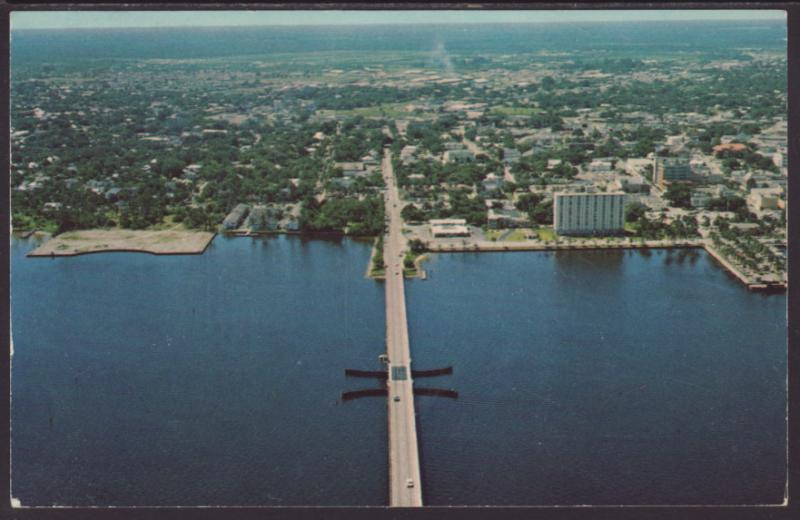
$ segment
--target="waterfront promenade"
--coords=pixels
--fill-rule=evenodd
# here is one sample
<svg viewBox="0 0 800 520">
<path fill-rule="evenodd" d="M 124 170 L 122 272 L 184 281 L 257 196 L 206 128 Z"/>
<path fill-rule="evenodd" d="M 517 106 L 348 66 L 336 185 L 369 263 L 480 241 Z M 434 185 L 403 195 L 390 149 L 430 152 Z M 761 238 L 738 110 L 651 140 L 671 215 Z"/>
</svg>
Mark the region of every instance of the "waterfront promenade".
<svg viewBox="0 0 800 520">
<path fill-rule="evenodd" d="M 388 395 L 387 404 L 389 449 L 389 465 L 390 507 L 414 507 L 422 505 L 422 498 L 415 412 L 414 404 L 410 349 L 406 313 L 403 273 L 403 257 L 405 253 L 405 240 L 402 233 L 401 206 L 397 187 L 392 168 L 390 151 L 385 150 L 382 167 L 383 176 L 386 186 L 385 203 L 388 220 L 388 229 L 384 239 L 386 322 L 386 347 L 389 360 L 387 384 Z"/>
<path fill-rule="evenodd" d="M 682 248 L 705 247 L 705 239 L 659 240 L 652 240 L 642 241 L 636 240 L 612 242 L 598 239 L 576 239 L 569 242 L 544 242 L 537 240 L 529 240 L 510 242 L 497 242 L 485 240 L 453 239 L 434 239 L 427 244 L 427 250 L 434 252 L 472 252 L 495 251 L 547 251 L 570 250 L 607 249 L 638 249 L 661 248 Z"/>
<path fill-rule="evenodd" d="M 557 251 L 580 250 L 659 249 L 686 248 L 703 248 L 724 268 L 750 290 L 759 291 L 767 290 L 786 289 L 786 283 L 765 282 L 755 277 L 746 274 L 725 258 L 716 250 L 709 239 L 700 238 L 657 240 L 625 240 L 613 241 L 589 238 L 583 239 L 572 239 L 568 242 L 543 242 L 535 240 L 528 240 L 512 242 L 499 242 L 479 240 L 447 238 L 443 239 L 438 238 L 429 241 L 425 246 L 429 252 L 447 253 L 523 251 Z"/>
</svg>

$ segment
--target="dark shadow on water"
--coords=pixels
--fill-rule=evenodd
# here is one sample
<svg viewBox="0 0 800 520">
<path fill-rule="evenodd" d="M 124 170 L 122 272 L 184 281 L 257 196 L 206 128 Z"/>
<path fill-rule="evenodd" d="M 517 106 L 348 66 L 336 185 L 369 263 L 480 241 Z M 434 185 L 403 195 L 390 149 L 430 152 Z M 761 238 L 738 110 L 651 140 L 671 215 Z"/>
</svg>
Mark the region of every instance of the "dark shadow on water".
<svg viewBox="0 0 800 520">
<path fill-rule="evenodd" d="M 417 485 L 422 485 L 422 503 L 423 505 L 427 504 L 428 498 L 427 499 L 428 493 L 426 492 L 428 479 L 427 466 L 426 466 L 424 453 L 425 453 L 424 429 L 422 426 L 421 414 L 419 412 L 420 399 L 416 396 L 414 397 L 415 405 L 415 419 L 417 434 L 418 455 L 420 470 L 420 477 L 422 482 Z"/>
<path fill-rule="evenodd" d="M 689 249 L 683 248 L 675 251 L 675 259 L 678 264 L 683 264 L 687 260 L 689 261 L 690 265 L 694 265 L 700 257 L 700 254 L 698 249 L 693 248 Z"/>
<path fill-rule="evenodd" d="M 317 232 L 312 234 L 306 233 L 294 235 L 284 235 L 290 239 L 299 239 L 300 243 L 304 246 L 311 242 L 316 242 L 321 241 L 341 247 L 347 237 L 340 233 Z"/>
<path fill-rule="evenodd" d="M 562 269 L 573 269 L 575 268 L 584 269 L 588 267 L 602 271 L 618 271 L 622 269 L 625 252 L 618 250 L 592 250 L 588 251 L 556 251 L 552 253 L 557 266 Z"/>
</svg>

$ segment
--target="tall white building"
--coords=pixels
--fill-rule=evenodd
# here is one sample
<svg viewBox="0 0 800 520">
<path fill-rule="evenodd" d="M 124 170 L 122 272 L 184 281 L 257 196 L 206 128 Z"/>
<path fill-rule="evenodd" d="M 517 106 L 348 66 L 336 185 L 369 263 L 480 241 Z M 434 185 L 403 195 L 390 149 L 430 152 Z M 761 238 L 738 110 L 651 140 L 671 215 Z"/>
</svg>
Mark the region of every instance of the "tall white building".
<svg viewBox="0 0 800 520">
<path fill-rule="evenodd" d="M 597 234 L 608 234 L 622 232 L 624 228 L 624 216 L 625 194 L 620 192 L 612 193 L 554 193 L 554 229 L 556 233 L 568 235 Z"/>
</svg>

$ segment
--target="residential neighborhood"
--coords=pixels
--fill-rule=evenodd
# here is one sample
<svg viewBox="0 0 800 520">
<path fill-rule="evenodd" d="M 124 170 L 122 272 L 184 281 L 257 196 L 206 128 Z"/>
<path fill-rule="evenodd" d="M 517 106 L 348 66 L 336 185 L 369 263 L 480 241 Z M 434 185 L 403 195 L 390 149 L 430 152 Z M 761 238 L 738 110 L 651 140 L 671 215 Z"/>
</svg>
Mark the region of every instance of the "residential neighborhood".
<svg viewBox="0 0 800 520">
<path fill-rule="evenodd" d="M 463 219 L 471 234 L 463 240 L 503 242 L 536 241 L 556 245 L 602 236 L 625 242 L 703 238 L 720 245 L 719 253 L 745 271 L 764 270 L 764 279 L 785 281 L 787 146 L 785 60 L 778 52 L 746 50 L 732 56 L 695 58 L 678 62 L 674 57 L 594 60 L 589 53 L 465 56 L 452 56 L 455 70 L 405 65 L 414 57 L 386 60 L 370 56 L 357 65 L 315 62 L 313 69 L 277 75 L 264 72 L 277 65 L 266 61 L 203 61 L 162 66 L 145 60 L 87 77 L 51 66 L 15 74 L 12 113 L 12 200 L 14 229 L 56 232 L 93 227 L 152 228 L 175 226 L 241 234 L 285 232 L 334 232 L 375 237 L 383 228 L 381 160 L 384 148 L 390 149 L 403 200 L 403 218 L 414 237 L 419 225 L 442 219 Z M 589 204 L 610 194 L 620 194 L 613 218 L 602 212 L 576 226 L 558 226 L 555 202 L 578 196 Z M 145 76 L 152 89 L 136 89 Z M 743 235 L 756 245 L 744 247 Z"/>
</svg>

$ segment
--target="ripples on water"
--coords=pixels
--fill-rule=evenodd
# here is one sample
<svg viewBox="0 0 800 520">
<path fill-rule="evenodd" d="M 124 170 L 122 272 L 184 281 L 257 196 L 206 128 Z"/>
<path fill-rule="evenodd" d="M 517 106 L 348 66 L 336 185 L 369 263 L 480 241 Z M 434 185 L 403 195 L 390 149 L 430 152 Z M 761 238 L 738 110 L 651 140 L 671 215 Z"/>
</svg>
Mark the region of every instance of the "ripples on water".
<svg viewBox="0 0 800 520">
<path fill-rule="evenodd" d="M 24 504 L 121 505 L 336 505 L 385 504 L 387 487 L 385 403 L 379 399 L 364 399 L 344 404 L 337 402 L 341 391 L 375 383 L 344 379 L 345 367 L 374 368 L 385 341 L 382 286 L 362 277 L 369 258 L 369 245 L 345 240 L 307 241 L 296 238 L 235 239 L 217 238 L 205 255 L 160 257 L 141 254 L 104 254 L 54 259 L 24 259 L 29 244 L 17 240 L 12 246 L 13 329 L 15 345 L 13 365 L 13 492 Z"/>
<path fill-rule="evenodd" d="M 752 294 L 734 281 L 702 251 L 596 251 L 581 252 L 435 255 L 427 265 L 430 280 L 409 282 L 407 292 L 412 352 L 417 369 L 454 364 L 454 375 L 425 382 L 459 390 L 459 401 L 430 398 L 417 399 L 426 504 L 631 504 L 776 503 L 783 500 L 785 465 L 785 374 L 786 368 L 785 295 Z"/>
<path fill-rule="evenodd" d="M 384 505 L 387 500 L 385 401 L 371 398 L 338 403 L 339 391 L 376 386 L 375 381 L 344 378 L 343 368 L 375 369 L 385 341 L 382 284 L 363 279 L 370 246 L 346 240 L 228 239 L 219 236 L 205 255 L 184 257 L 114 254 L 55 259 L 24 259 L 29 242 L 12 242 L 13 362 L 13 492 L 24 504 L 145 505 L 207 504 L 218 505 Z M 785 295 L 749 294 L 701 251 L 586 252 L 432 255 L 429 280 L 407 282 L 408 314 L 415 369 L 455 366 L 455 374 L 425 379 L 425 386 L 457 389 L 459 400 L 417 397 L 425 503 L 430 504 L 500 504 L 772 503 L 782 501 L 784 466 Z"/>
</svg>

